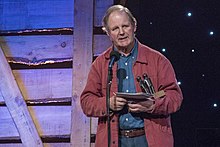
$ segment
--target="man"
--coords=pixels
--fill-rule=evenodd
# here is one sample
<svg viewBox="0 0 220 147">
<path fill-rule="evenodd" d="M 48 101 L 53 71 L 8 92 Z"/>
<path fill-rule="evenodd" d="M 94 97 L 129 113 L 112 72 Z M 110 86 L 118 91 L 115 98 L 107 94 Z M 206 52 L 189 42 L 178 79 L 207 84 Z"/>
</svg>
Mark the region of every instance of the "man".
<svg viewBox="0 0 220 147">
<path fill-rule="evenodd" d="M 177 83 L 172 65 L 162 54 L 142 44 L 135 38 L 136 24 L 136 20 L 128 9 L 120 5 L 114 5 L 108 9 L 103 19 L 103 29 L 107 34 L 112 42 L 113 45 L 100 55 L 93 63 L 89 73 L 87 83 L 81 95 L 81 105 L 84 113 L 90 117 L 99 117 L 96 138 L 96 147 L 106 147 L 108 143 L 107 118 L 106 105 L 106 90 L 108 71 L 108 66 L 110 59 L 110 52 L 113 50 L 120 52 L 120 60 L 112 67 L 113 75 L 112 84 L 110 94 L 110 105 L 111 115 L 110 119 L 111 137 L 111 147 L 173 147 L 173 137 L 170 119 L 170 115 L 180 109 L 183 98 L 182 93 Z M 149 100 L 139 102 L 129 103 L 126 98 L 118 97 L 114 94 L 118 92 L 133 93 L 142 92 L 143 90 L 136 79 L 137 77 L 141 77 L 146 73 L 153 83 L 155 92 L 157 93 Z"/>
</svg>

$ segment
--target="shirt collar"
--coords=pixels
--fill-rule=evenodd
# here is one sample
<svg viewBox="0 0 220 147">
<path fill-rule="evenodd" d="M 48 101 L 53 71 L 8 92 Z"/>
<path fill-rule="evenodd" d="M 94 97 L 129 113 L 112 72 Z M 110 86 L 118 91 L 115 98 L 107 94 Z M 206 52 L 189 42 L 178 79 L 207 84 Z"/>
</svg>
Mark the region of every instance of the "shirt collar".
<svg viewBox="0 0 220 147">
<path fill-rule="evenodd" d="M 137 58 L 138 48 L 137 50 L 138 46 L 138 42 L 135 38 L 135 42 L 134 46 L 128 56 L 132 56 L 136 59 Z M 118 49 L 116 47 L 112 48 L 116 51 L 118 51 Z M 121 56 L 123 56 L 122 54 Z"/>
</svg>

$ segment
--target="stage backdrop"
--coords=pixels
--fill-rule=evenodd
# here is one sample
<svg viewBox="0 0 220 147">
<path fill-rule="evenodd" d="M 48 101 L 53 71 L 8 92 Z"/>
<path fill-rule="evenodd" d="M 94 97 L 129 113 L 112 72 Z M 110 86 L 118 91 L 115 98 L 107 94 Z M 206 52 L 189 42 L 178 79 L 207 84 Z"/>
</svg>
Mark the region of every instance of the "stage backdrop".
<svg viewBox="0 0 220 147">
<path fill-rule="evenodd" d="M 114 3 L 120 3 L 122 4 L 126 1 L 80 0 L 76 1 L 72 0 L 37 0 L 19 0 L 15 1 L 5 0 L 1 0 L 0 3 L 0 88 L 0 146 L 28 146 L 49 146 L 64 147 L 75 146 L 79 147 L 94 146 L 95 134 L 96 134 L 97 120 L 86 117 L 82 112 L 79 101 L 80 95 L 85 85 L 90 66 L 95 57 L 107 48 L 111 43 L 106 35 L 101 29 L 101 20 L 106 9 Z"/>
</svg>

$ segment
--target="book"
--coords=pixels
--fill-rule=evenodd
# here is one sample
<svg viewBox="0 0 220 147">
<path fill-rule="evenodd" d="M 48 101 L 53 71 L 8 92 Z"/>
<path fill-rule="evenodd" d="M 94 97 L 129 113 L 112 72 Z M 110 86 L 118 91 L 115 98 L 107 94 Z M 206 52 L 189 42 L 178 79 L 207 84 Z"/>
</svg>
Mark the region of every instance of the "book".
<svg viewBox="0 0 220 147">
<path fill-rule="evenodd" d="M 120 92 L 116 92 L 116 96 L 119 97 L 121 97 L 129 101 L 141 101 L 152 100 L 153 95 L 149 93 L 145 93 L 141 92 L 137 93 L 128 93 Z"/>
</svg>

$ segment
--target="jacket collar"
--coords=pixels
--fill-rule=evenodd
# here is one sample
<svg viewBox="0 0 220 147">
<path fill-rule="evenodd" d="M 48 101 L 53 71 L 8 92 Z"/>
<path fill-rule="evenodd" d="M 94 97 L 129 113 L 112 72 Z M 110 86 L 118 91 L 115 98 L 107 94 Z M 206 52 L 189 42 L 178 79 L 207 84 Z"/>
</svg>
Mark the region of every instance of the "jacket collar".
<svg viewBox="0 0 220 147">
<path fill-rule="evenodd" d="M 143 43 L 142 45 L 138 40 L 138 53 L 136 61 L 137 62 L 145 64 L 149 63 L 148 62 L 147 60 L 149 60 L 145 57 L 147 56 L 143 54 L 147 54 L 146 48 L 145 50 Z"/>
<path fill-rule="evenodd" d="M 143 56 L 143 54 L 147 54 L 146 50 L 145 49 L 143 44 L 142 44 L 137 40 L 138 41 L 138 45 L 137 50 L 138 48 L 138 53 L 136 61 L 137 62 L 145 64 L 149 63 L 148 62 L 146 56 Z M 109 60 L 110 58 L 110 54 L 112 50 L 113 52 L 113 45 L 110 47 L 103 53 L 106 59 Z"/>
</svg>

